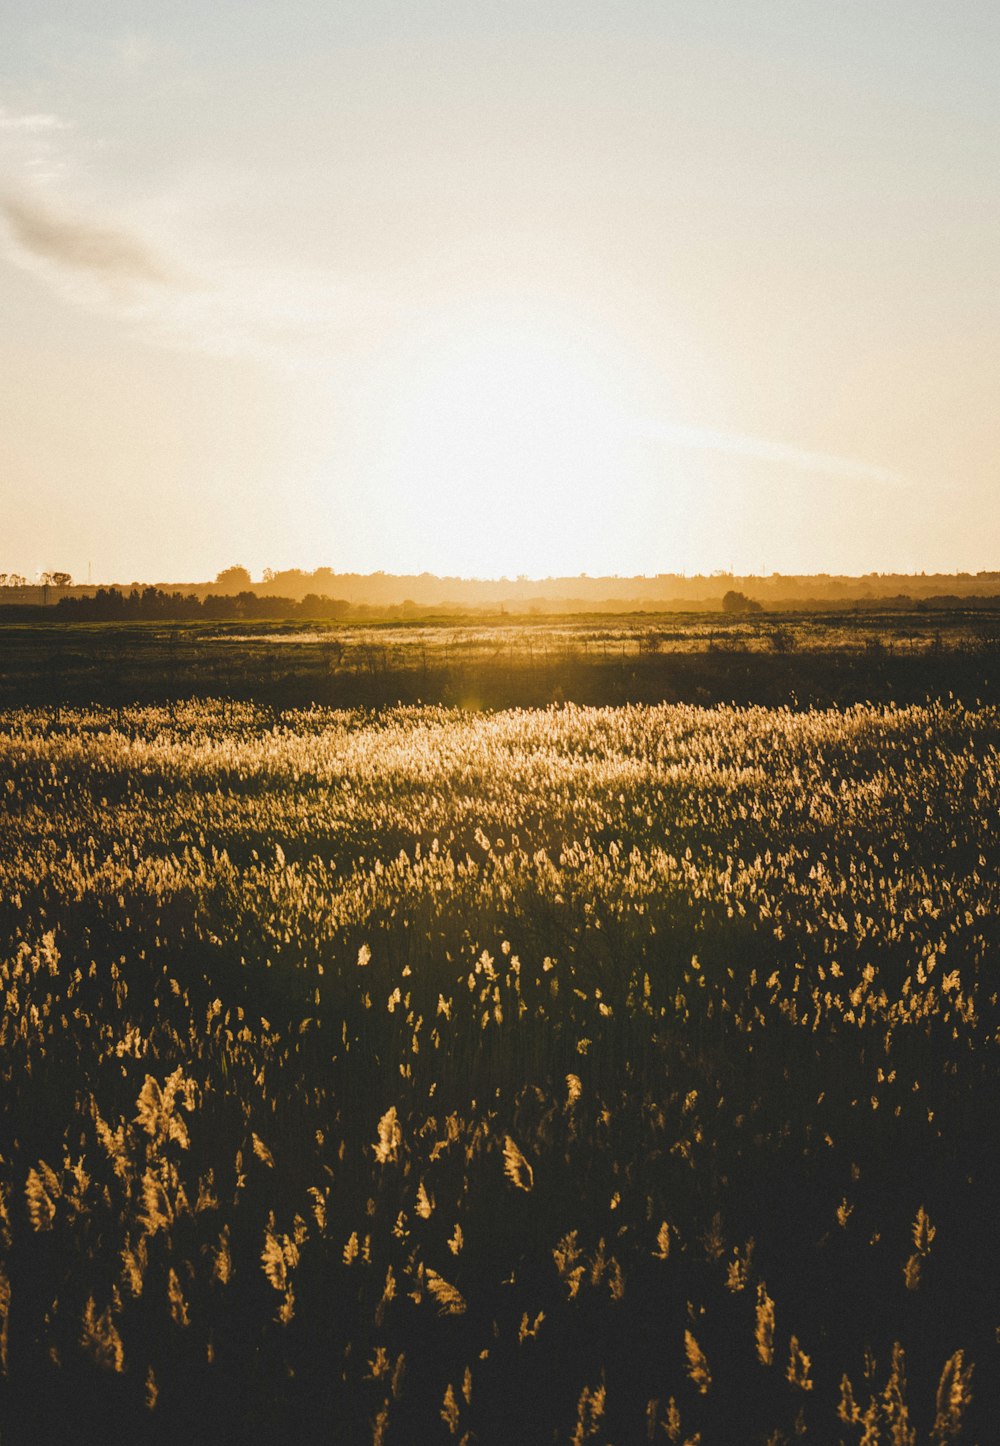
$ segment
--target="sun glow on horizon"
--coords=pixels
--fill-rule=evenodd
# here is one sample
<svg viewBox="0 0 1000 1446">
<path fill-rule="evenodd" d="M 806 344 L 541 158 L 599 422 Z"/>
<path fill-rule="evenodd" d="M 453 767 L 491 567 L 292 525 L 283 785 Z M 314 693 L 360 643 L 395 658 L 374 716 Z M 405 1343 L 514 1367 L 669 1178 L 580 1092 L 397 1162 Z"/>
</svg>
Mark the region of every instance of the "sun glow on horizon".
<svg viewBox="0 0 1000 1446">
<path fill-rule="evenodd" d="M 406 342 L 375 406 L 382 437 L 374 477 L 382 505 L 403 518 L 414 558 L 435 557 L 440 571 L 479 575 L 580 573 L 597 559 L 596 540 L 607 537 L 614 500 L 630 470 L 628 415 L 642 386 L 636 367 L 618 354 L 611 340 L 527 311 L 484 307 L 448 317 Z"/>
</svg>

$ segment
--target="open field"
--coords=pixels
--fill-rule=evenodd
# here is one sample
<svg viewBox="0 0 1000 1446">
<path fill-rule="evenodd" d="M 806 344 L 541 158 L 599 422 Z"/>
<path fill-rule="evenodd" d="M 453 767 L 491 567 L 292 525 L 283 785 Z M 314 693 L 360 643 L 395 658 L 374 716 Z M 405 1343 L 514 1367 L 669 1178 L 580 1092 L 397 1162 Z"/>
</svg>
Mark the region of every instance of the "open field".
<svg viewBox="0 0 1000 1446">
<path fill-rule="evenodd" d="M 457 617 L 453 622 L 369 625 L 356 623 L 0 623 L 0 706 L 162 703 L 171 699 L 216 696 L 258 701 L 278 710 L 310 706 L 385 707 L 400 703 L 441 703 L 469 708 L 534 707 L 565 700 L 594 706 L 632 702 L 756 703 L 828 706 L 865 701 L 916 702 L 950 693 L 967 703 L 1000 701 L 1000 611 L 833 611 L 739 617 L 705 613 L 480 621 Z"/>
<path fill-rule="evenodd" d="M 1000 1167 L 992 1131 L 1000 1094 L 997 829 L 1000 800 L 1000 713 L 953 703 L 819 710 L 675 706 L 470 713 L 441 709 L 284 712 L 234 701 L 70 710 L 45 704 L 0 714 L 0 915 L 4 940 L 0 1070 L 0 1408 L 4 1446 L 30 1441 L 447 1443 L 822 1442 L 988 1442 L 1000 1417 Z"/>
</svg>

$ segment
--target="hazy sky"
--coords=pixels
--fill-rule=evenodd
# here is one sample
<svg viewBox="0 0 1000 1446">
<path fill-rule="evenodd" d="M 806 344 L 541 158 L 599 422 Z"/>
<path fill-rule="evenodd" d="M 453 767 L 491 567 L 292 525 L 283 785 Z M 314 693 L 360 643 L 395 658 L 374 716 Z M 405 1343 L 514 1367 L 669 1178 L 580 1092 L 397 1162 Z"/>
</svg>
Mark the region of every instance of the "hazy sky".
<svg viewBox="0 0 1000 1446">
<path fill-rule="evenodd" d="M 0 571 L 70 570 L 78 579 L 201 579 L 226 565 L 499 573 L 972 569 L 1000 566 L 1000 8 L 984 0 L 677 0 L 284 0 L 4 0 L 0 14 Z"/>
</svg>

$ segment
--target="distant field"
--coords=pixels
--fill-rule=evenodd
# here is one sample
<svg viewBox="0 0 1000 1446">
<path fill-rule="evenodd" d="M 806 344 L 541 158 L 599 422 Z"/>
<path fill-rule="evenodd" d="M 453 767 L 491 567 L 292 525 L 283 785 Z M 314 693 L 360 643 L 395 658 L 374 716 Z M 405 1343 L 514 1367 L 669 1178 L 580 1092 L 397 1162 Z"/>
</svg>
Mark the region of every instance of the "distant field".
<svg viewBox="0 0 1000 1446">
<path fill-rule="evenodd" d="M 838 612 L 739 617 L 702 613 L 473 622 L 460 618 L 449 624 L 153 623 L 0 623 L 0 706 L 159 703 L 172 698 L 227 697 L 284 709 L 310 706 L 384 707 L 399 703 L 442 703 L 474 709 L 545 705 L 566 700 L 591 705 L 670 701 L 835 705 L 869 700 L 911 702 L 951 693 L 965 702 L 999 701 L 1000 613 L 980 611 Z"/>
<path fill-rule="evenodd" d="M 0 976 L 0 1422 L 4 1446 L 47 1439 L 97 1442 L 578 1443 L 989 1442 L 1000 1414 L 1000 1168 L 993 1132 L 1000 1091 L 997 827 L 1000 802 L 1000 712 L 951 703 L 812 711 L 661 706 L 473 713 L 442 709 L 296 712 L 230 702 L 57 711 L 49 704 L 0 714 Z M 177 652 L 249 660 L 256 644 L 182 633 Z M 595 667 L 617 668 L 620 641 L 586 640 Z M 640 665 L 639 630 L 625 635 L 625 669 Z"/>
</svg>

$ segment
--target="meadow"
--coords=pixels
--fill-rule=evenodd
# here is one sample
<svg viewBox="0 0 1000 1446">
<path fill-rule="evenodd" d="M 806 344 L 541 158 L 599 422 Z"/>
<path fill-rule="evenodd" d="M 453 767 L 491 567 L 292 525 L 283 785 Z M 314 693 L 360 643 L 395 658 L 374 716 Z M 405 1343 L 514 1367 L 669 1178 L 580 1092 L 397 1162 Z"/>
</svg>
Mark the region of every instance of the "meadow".
<svg viewBox="0 0 1000 1446">
<path fill-rule="evenodd" d="M 1000 1416 L 1000 1167 L 994 1134 L 1000 1076 L 998 984 L 1000 711 L 954 700 L 805 709 L 667 704 L 472 712 L 438 707 L 285 710 L 227 699 L 146 706 L 10 708 L 0 715 L 0 976 L 0 1429 L 5 1446 L 48 1438 L 96 1442 L 595 1443 L 987 1443 Z"/>
<path fill-rule="evenodd" d="M 356 621 L 85 622 L 31 619 L 32 609 L 7 609 L 0 621 L 0 708 L 26 706 L 161 704 L 183 699 L 221 697 L 268 706 L 276 713 L 317 704 L 342 708 L 383 708 L 400 703 L 443 704 L 467 709 L 545 706 L 566 701 L 593 706 L 660 702 L 840 706 L 862 701 L 911 703 L 951 694 L 966 703 L 999 702 L 1000 613 L 995 606 L 901 609 L 872 606 L 748 615 L 715 613 L 603 614 L 550 617 L 460 615 L 447 619 Z"/>
</svg>

